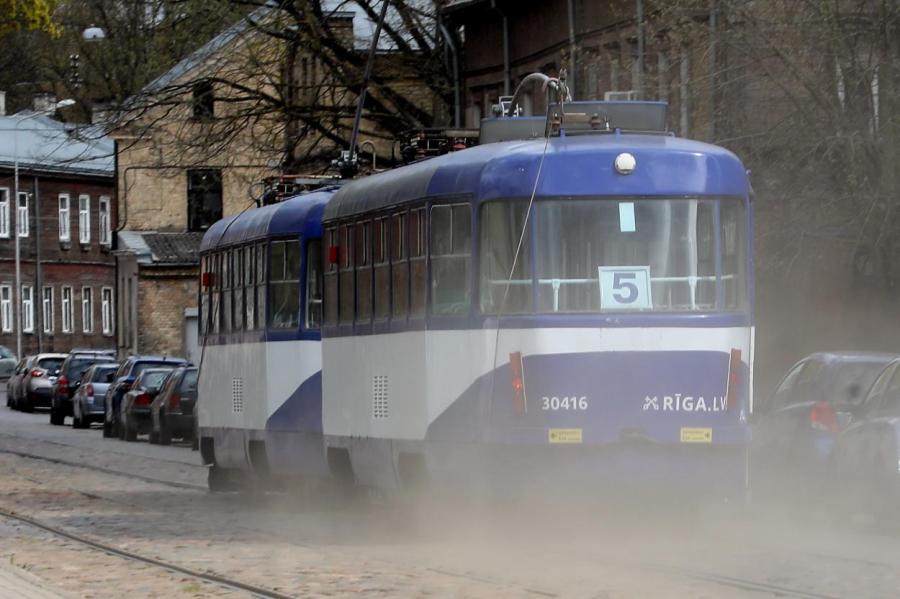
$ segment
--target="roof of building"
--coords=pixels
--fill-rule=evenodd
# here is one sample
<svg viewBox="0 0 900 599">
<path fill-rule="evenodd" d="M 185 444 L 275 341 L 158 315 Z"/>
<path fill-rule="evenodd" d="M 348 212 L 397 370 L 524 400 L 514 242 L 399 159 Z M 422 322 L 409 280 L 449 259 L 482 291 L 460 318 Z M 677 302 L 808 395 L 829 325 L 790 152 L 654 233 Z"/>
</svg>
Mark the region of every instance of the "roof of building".
<svg viewBox="0 0 900 599">
<path fill-rule="evenodd" d="M 545 146 L 544 139 L 492 143 L 456 152 L 350 182 L 340 189 L 325 210 L 325 221 L 378 210 L 428 197 L 472 195 L 476 201 L 530 197 L 540 167 L 541 175 L 536 192 L 539 197 L 559 197 L 613 195 L 624 197 L 650 196 L 733 195 L 744 196 L 750 191 L 746 171 L 737 157 L 725 148 L 663 134 L 637 134 L 595 133 L 591 134 L 552 137 L 546 145 L 546 157 L 541 161 Z M 627 176 L 616 173 L 614 166 L 617 155 L 630 152 L 636 159 L 635 171 Z"/>
<path fill-rule="evenodd" d="M 164 266 L 185 265 L 193 265 L 199 263 L 198 253 L 204 233 L 200 232 L 168 232 L 146 231 L 118 231 L 118 252 L 137 256 L 139 265 L 160 265 Z"/>
<path fill-rule="evenodd" d="M 206 233 L 199 251 L 204 252 L 220 247 L 230 246 L 269 237 L 308 235 L 306 236 L 320 236 L 323 208 L 338 188 L 332 187 L 294 196 L 276 204 L 247 211 L 218 221 Z"/>
<path fill-rule="evenodd" d="M 13 115 L 0 117 L 0 167 L 14 167 L 17 157 L 20 169 L 65 174 L 74 174 L 105 177 L 114 177 L 114 143 L 112 138 L 105 136 L 95 127 L 74 125 L 56 120 L 40 113 L 29 111 L 22 111 Z"/>
</svg>

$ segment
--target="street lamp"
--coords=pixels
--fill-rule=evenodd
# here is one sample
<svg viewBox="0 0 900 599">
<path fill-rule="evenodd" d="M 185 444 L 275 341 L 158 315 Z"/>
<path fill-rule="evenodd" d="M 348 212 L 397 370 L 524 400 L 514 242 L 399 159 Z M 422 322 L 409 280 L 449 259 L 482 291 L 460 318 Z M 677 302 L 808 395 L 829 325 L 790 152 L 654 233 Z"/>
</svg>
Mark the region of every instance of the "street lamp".
<svg viewBox="0 0 900 599">
<path fill-rule="evenodd" d="M 87 42 L 99 42 L 104 40 L 106 36 L 105 31 L 100 27 L 91 24 L 89 27 L 83 30 L 82 35 L 83 40 Z"/>
<path fill-rule="evenodd" d="M 14 234 L 15 242 L 15 284 L 16 290 L 14 295 L 16 304 L 17 321 L 16 336 L 16 349 L 17 357 L 22 358 L 22 319 L 21 276 L 20 243 L 20 230 L 21 226 L 19 208 L 19 167 L 18 134 L 20 124 L 34 117 L 54 112 L 58 109 L 67 107 L 75 104 L 74 99 L 66 99 L 57 102 L 47 109 L 20 117 L 13 128 L 14 142 L 14 203 L 16 219 L 16 225 Z M 32 295 L 32 307 L 34 304 L 34 295 Z"/>
</svg>

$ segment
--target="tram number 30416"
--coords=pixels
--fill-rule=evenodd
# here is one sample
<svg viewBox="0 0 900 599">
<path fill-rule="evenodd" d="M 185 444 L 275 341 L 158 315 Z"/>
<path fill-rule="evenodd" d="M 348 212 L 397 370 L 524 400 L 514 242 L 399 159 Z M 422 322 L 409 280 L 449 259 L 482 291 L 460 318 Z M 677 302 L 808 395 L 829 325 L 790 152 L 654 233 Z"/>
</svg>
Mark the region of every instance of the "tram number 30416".
<svg viewBox="0 0 900 599">
<path fill-rule="evenodd" d="M 579 411 L 583 411 L 588 409 L 588 400 L 586 396 L 566 396 L 562 397 L 552 396 L 541 396 L 541 409 L 547 411 L 558 411 L 562 410 Z"/>
</svg>

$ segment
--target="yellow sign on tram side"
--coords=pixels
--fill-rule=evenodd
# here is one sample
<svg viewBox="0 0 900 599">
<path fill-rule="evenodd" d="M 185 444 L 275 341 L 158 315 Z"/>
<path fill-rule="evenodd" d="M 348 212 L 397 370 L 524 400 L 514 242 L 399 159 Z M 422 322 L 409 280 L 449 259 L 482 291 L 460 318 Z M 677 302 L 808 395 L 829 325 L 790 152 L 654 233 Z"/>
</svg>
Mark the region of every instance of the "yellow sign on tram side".
<svg viewBox="0 0 900 599">
<path fill-rule="evenodd" d="M 680 429 L 680 439 L 681 443 L 712 443 L 712 428 L 690 428 L 684 427 Z"/>
<path fill-rule="evenodd" d="M 582 429 L 578 428 L 552 428 L 548 430 L 548 440 L 550 444 L 578 444 L 582 443 Z"/>
</svg>

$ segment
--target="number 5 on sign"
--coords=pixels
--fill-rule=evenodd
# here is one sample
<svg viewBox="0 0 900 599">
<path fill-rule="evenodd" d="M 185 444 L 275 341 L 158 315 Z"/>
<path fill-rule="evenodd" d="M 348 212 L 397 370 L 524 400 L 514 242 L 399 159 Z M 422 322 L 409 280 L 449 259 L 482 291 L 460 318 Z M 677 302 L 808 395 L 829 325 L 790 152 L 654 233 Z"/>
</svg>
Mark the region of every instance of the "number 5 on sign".
<svg viewBox="0 0 900 599">
<path fill-rule="evenodd" d="M 650 277 L 649 266 L 621 267 L 600 267 L 598 269 L 601 300 L 601 310 L 647 310 L 652 308 Z"/>
</svg>

